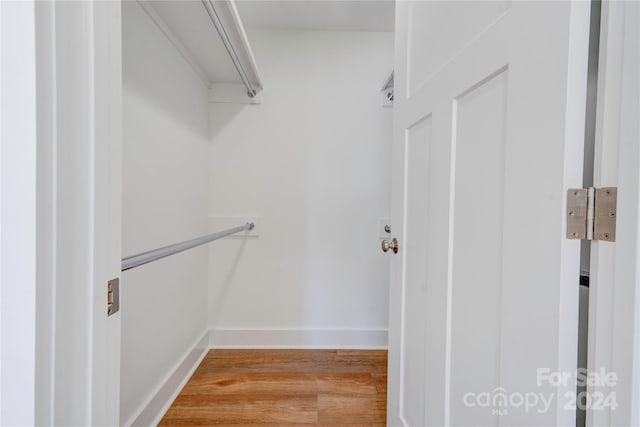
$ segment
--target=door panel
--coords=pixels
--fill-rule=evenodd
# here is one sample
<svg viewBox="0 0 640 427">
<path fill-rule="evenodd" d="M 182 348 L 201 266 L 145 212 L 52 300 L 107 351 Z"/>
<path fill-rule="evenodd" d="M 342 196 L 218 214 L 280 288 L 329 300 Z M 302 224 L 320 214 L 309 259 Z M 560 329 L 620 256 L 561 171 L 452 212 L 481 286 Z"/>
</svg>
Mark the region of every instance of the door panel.
<svg viewBox="0 0 640 427">
<path fill-rule="evenodd" d="M 451 405 L 452 423 L 456 425 L 457 415 L 470 410 L 464 406 L 464 395 L 469 392 L 480 393 L 499 387 L 500 320 L 503 250 L 504 163 L 505 153 L 507 75 L 505 69 L 500 74 L 480 83 L 454 101 L 454 127 L 455 131 L 453 143 L 455 154 L 453 262 L 453 272 L 451 288 Z M 492 413 L 476 406 L 472 411 L 475 419 L 489 422 Z M 478 139 L 486 142 L 478 145 Z"/>
<path fill-rule="evenodd" d="M 474 1 L 458 1 L 446 2 L 435 2 L 428 8 L 421 7 L 414 2 L 409 2 L 409 30 L 411 34 L 408 47 L 407 60 L 410 65 L 407 69 L 407 80 L 410 87 L 417 89 L 453 58 L 468 44 L 488 27 L 509 8 L 510 1 L 497 1 L 486 3 Z M 412 90 L 408 88 L 406 93 L 410 96 Z M 440 41 L 447 40 L 446 44 Z"/>
<path fill-rule="evenodd" d="M 426 316 L 425 303 L 428 299 L 427 283 L 424 279 L 430 269 L 428 263 L 428 229 L 430 224 L 427 207 L 428 199 L 422 195 L 429 192 L 429 181 L 428 173 L 432 166 L 430 153 L 432 128 L 431 117 L 427 116 L 409 128 L 406 133 L 406 148 L 407 177 L 405 186 L 407 209 L 406 224 L 412 228 L 413 233 L 405 242 L 407 250 L 406 265 L 406 283 L 404 287 L 404 337 L 406 350 L 403 354 L 403 385 L 402 394 L 405 404 L 402 409 L 405 419 L 415 425 L 423 425 L 425 421 L 425 412 L 423 404 L 434 397 L 427 398 L 427 385 L 431 382 L 427 372 L 428 365 L 424 363 L 428 358 L 430 344 L 426 335 L 420 333 L 426 328 Z"/>
<path fill-rule="evenodd" d="M 589 4 L 565 2 L 527 3 L 397 2 L 396 19 L 395 113 L 392 223 L 400 241 L 400 250 L 391 263 L 388 424 L 394 425 L 549 425 L 574 423 L 575 409 L 568 405 L 564 393 L 574 391 L 573 384 L 538 384 L 537 368 L 573 373 L 576 367 L 578 299 L 579 243 L 564 239 L 564 202 L 566 189 L 581 184 L 588 42 Z M 529 392 L 546 399 L 531 408 L 516 403 Z"/>
</svg>

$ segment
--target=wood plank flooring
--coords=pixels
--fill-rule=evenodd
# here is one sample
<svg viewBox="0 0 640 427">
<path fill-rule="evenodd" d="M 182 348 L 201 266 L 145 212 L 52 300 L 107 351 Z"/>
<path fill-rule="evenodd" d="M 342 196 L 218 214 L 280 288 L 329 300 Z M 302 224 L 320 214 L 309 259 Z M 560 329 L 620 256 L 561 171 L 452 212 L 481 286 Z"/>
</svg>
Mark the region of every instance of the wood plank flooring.
<svg viewBox="0 0 640 427">
<path fill-rule="evenodd" d="M 288 427 L 314 425 L 360 427 L 383 427 L 386 421 L 387 351 L 327 350 L 211 350 L 165 415 L 159 426 L 228 426 L 238 427 L 267 425 L 274 426 L 279 425 Z"/>
</svg>

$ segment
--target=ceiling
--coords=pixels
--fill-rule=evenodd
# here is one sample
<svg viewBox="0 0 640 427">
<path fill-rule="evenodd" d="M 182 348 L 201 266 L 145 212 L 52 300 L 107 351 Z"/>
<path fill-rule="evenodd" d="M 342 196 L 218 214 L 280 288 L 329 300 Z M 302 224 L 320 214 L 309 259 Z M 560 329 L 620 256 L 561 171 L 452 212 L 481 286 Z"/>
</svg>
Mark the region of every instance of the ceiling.
<svg viewBox="0 0 640 427">
<path fill-rule="evenodd" d="M 297 30 L 371 31 L 385 31 L 390 32 L 394 30 L 394 20 L 395 4 L 394 0 L 235 0 L 241 20 L 245 28 L 252 29 Z"/>
</svg>

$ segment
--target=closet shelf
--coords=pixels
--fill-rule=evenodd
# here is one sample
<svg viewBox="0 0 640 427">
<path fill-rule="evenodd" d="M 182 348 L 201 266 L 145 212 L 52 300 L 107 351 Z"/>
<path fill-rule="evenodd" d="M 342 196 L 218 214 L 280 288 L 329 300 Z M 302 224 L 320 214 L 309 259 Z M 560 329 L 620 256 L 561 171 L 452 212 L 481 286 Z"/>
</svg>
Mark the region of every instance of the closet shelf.
<svg viewBox="0 0 640 427">
<path fill-rule="evenodd" d="M 237 61 L 245 73 L 248 86 L 258 91 L 263 87 L 255 60 L 234 0 L 199 1 L 169 0 L 136 0 L 209 88 L 216 83 L 243 84 L 243 80 L 213 22 L 214 18 L 208 11 L 208 5 L 214 4 L 215 12 L 237 57 Z"/>
</svg>

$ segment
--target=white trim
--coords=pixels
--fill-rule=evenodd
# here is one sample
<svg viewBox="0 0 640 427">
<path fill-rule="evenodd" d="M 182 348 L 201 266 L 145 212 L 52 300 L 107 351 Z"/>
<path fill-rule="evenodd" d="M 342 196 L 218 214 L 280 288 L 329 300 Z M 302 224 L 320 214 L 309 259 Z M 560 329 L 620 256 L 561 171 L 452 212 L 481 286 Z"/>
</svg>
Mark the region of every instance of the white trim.
<svg viewBox="0 0 640 427">
<path fill-rule="evenodd" d="M 228 329 L 211 329 L 210 334 L 210 348 L 216 348 L 253 349 L 257 348 L 306 349 L 387 349 L 388 329 L 240 329 L 230 328 Z"/>
<path fill-rule="evenodd" d="M 1 77 L 0 92 L 0 268 L 0 425 L 31 425 L 35 424 L 36 368 L 37 348 L 36 343 L 36 277 L 37 255 L 36 211 L 37 207 L 36 190 L 37 175 L 36 160 L 37 141 L 36 52 L 35 1 L 0 2 L 0 73 Z"/>
<path fill-rule="evenodd" d="M 36 378 L 35 425 L 55 425 L 55 372 L 56 301 L 57 261 L 56 257 L 58 212 L 57 200 L 58 152 L 56 105 L 57 104 L 56 41 L 55 8 L 53 3 L 48 1 L 35 3 L 36 21 L 36 44 L 37 84 L 36 88 L 37 100 L 37 223 L 36 228 L 37 242 L 36 291 L 36 349 Z"/>
<path fill-rule="evenodd" d="M 202 81 L 208 89 L 212 83 L 207 74 L 198 64 L 189 51 L 174 33 L 170 29 L 169 27 L 156 11 L 149 0 L 137 0 L 138 3 L 158 28 L 166 37 L 169 41 L 191 67 L 195 73 Z"/>
<path fill-rule="evenodd" d="M 639 358 L 640 330 L 637 321 L 640 314 L 640 270 L 637 265 L 640 254 L 640 151 L 638 144 L 640 129 L 637 118 L 640 113 L 638 98 L 640 87 L 638 72 L 640 68 L 640 55 L 638 51 L 638 35 L 640 31 L 640 4 L 633 2 L 603 1 L 602 8 L 594 171 L 594 186 L 618 186 L 617 239 L 615 243 L 592 241 L 588 333 L 588 368 L 590 372 L 615 372 L 618 383 L 613 387 L 586 387 L 590 396 L 597 392 L 607 395 L 614 393 L 619 406 L 614 410 L 606 406 L 601 410 L 587 410 L 586 426 L 640 426 L 639 372 L 640 366 Z"/>
<path fill-rule="evenodd" d="M 144 426 L 157 425 L 175 400 L 204 358 L 208 352 L 209 346 L 209 332 L 205 331 L 167 375 L 149 395 L 145 401 L 128 421 L 122 424 L 124 426 Z"/>
<path fill-rule="evenodd" d="M 35 378 L 35 422 L 6 422 L 12 424 L 117 425 L 119 416 L 120 315 L 107 318 L 105 310 L 106 282 L 120 273 L 120 175 L 121 59 L 120 2 L 48 2 L 35 4 L 36 29 L 35 56 L 25 47 L 15 58 L 36 58 L 37 118 L 33 128 L 37 133 L 37 157 L 33 158 L 38 173 L 34 188 L 37 192 L 36 241 L 23 234 L 21 240 L 37 243 L 36 295 L 33 299 L 37 306 Z M 14 316 L 13 321 L 24 328 L 29 326 Z M 21 89 L 21 100 L 28 99 L 28 92 Z M 29 31 L 28 26 L 22 24 L 22 31 Z M 28 185 L 25 179 L 15 181 Z"/>
</svg>

